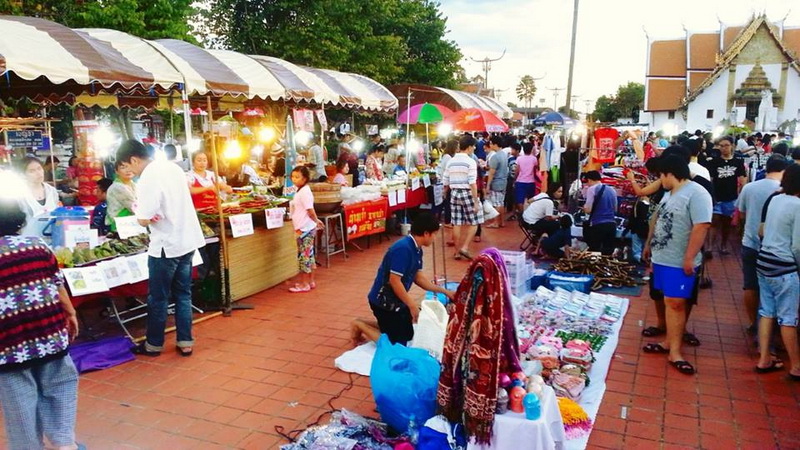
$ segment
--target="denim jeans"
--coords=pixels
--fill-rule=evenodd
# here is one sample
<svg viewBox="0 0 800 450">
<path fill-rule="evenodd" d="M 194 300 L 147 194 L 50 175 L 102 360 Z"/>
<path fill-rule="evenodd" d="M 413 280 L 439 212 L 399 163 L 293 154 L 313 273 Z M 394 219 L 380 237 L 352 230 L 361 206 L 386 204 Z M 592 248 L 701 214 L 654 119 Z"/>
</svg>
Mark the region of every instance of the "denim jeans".
<svg viewBox="0 0 800 450">
<path fill-rule="evenodd" d="M 75 428 L 77 407 L 78 373 L 70 355 L 65 356 L 33 367 L 0 373 L 0 403 L 3 413 L 9 450 L 45 449 L 43 439 L 45 435 L 53 446 L 70 446 L 75 444 Z"/>
<path fill-rule="evenodd" d="M 192 336 L 192 314 L 191 283 L 192 262 L 193 252 L 174 258 L 167 258 L 162 251 L 162 257 L 156 258 L 151 256 L 148 258 L 149 282 L 148 312 L 146 330 L 146 347 L 148 351 L 163 351 L 168 305 L 172 299 L 175 303 L 175 321 L 177 332 L 177 347 L 191 347 L 194 343 Z"/>
<path fill-rule="evenodd" d="M 632 257 L 635 262 L 641 263 L 644 243 L 645 240 L 641 238 L 635 233 L 631 233 L 631 243 Z"/>
</svg>

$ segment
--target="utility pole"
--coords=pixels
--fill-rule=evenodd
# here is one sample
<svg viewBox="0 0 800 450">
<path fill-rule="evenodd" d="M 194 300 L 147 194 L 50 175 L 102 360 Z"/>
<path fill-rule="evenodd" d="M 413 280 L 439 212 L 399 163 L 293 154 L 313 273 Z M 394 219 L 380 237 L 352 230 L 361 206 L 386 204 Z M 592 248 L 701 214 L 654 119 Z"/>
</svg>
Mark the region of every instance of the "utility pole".
<svg viewBox="0 0 800 450">
<path fill-rule="evenodd" d="M 589 116 L 589 105 L 591 104 L 591 100 L 587 99 L 585 101 L 584 99 L 585 107 L 585 115 L 587 119 Z"/>
<path fill-rule="evenodd" d="M 503 58 L 506 52 L 505 48 L 502 53 L 498 58 L 492 59 L 486 57 L 481 60 L 477 60 L 473 58 L 469 58 L 474 61 L 482 64 L 484 75 L 484 89 L 489 89 L 488 78 L 489 71 L 491 70 L 491 63 L 499 60 Z"/>
<path fill-rule="evenodd" d="M 557 100 L 559 95 L 560 90 L 561 91 L 565 89 L 563 88 L 546 88 L 549 90 L 553 92 L 554 98 L 554 112 L 558 112 Z M 569 102 L 570 101 L 566 102 L 569 103 Z"/>
<path fill-rule="evenodd" d="M 570 105 L 568 113 L 575 110 L 575 101 L 581 96 L 577 95 L 573 95 L 569 98 L 571 98 L 571 102 Z"/>
<path fill-rule="evenodd" d="M 570 53 L 569 68 L 567 89 L 566 96 L 567 108 L 570 109 L 570 103 L 572 91 L 573 77 L 576 43 L 577 28 L 579 5 L 579 0 L 574 0 L 573 22 L 572 27 L 571 48 Z"/>
</svg>

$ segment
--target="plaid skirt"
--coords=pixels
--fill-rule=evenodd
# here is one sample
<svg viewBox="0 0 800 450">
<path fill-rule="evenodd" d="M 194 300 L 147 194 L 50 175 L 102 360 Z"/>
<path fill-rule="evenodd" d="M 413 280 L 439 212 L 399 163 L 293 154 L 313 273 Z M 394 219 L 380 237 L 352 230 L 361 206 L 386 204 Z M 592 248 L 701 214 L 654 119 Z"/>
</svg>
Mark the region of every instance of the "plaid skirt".
<svg viewBox="0 0 800 450">
<path fill-rule="evenodd" d="M 483 211 L 480 207 L 476 212 L 475 201 L 469 189 L 453 189 L 450 196 L 451 214 L 451 223 L 454 225 L 478 225 L 483 223 Z"/>
</svg>

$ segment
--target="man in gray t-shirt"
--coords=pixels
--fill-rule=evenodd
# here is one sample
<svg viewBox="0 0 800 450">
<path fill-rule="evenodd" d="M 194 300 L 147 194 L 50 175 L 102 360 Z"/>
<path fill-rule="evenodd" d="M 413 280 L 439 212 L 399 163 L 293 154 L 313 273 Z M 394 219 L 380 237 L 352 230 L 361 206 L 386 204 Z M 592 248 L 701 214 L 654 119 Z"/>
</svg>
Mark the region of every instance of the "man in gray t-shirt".
<svg viewBox="0 0 800 450">
<path fill-rule="evenodd" d="M 489 170 L 485 192 L 485 196 L 499 212 L 499 216 L 494 220 L 494 225 L 488 227 L 504 227 L 505 213 L 504 209 L 506 190 L 508 179 L 508 154 L 502 147 L 503 139 L 498 136 L 492 136 L 488 144 L 489 148 L 492 153 L 487 162 Z"/>
<path fill-rule="evenodd" d="M 681 351 L 682 339 L 685 331 L 687 306 L 697 279 L 697 269 L 702 262 L 701 248 L 711 223 L 713 207 L 711 196 L 705 188 L 690 180 L 690 171 L 687 162 L 678 156 L 667 156 L 659 164 L 662 187 L 668 191 L 660 205 L 650 239 L 643 256 L 652 251 L 653 275 L 653 287 L 663 292 L 666 306 L 666 339 L 659 343 L 649 343 L 642 349 L 647 353 L 667 353 L 670 364 L 683 374 L 695 374 L 695 368 L 683 358 Z"/>
<path fill-rule="evenodd" d="M 737 207 L 741 214 L 744 221 L 744 233 L 741 252 L 743 277 L 743 293 L 745 308 L 754 331 L 755 331 L 756 317 L 759 304 L 759 287 L 756 267 L 757 257 L 761 242 L 758 232 L 761 221 L 762 210 L 769 196 L 780 188 L 780 182 L 783 176 L 783 172 L 789 163 L 784 157 L 772 157 L 766 161 L 766 178 L 744 185 L 737 202 Z"/>
</svg>

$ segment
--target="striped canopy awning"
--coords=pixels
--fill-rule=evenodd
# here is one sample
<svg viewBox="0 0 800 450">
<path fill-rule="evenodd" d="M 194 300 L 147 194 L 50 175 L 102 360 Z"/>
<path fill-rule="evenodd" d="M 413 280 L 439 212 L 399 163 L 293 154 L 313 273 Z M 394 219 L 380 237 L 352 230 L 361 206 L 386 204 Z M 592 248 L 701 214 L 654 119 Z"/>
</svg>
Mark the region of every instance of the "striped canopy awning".
<svg viewBox="0 0 800 450">
<path fill-rule="evenodd" d="M 409 89 L 411 89 L 411 105 L 423 103 L 436 103 L 441 104 L 455 111 L 463 109 L 474 108 L 486 110 L 491 112 L 503 119 L 511 119 L 513 115 L 513 111 L 503 103 L 493 98 L 456 90 L 416 84 L 399 84 L 388 87 L 392 93 L 400 99 L 401 106 L 405 108 Z"/>
<path fill-rule="evenodd" d="M 219 105 L 232 105 L 255 100 L 314 103 L 374 112 L 392 112 L 398 108 L 397 98 L 386 88 L 366 77 L 329 70 L 302 67 L 283 60 L 266 56 L 251 56 L 227 50 L 205 49 L 183 41 L 168 39 L 149 41 L 118 31 L 102 29 L 70 29 L 59 24 L 36 18 L 0 15 L 0 73 L 6 76 L 5 83 L 0 82 L 0 95 L 11 97 L 29 97 L 39 101 L 59 102 L 64 101 L 103 106 L 154 105 L 158 95 L 185 89 L 189 96 L 211 95 Z"/>
<path fill-rule="evenodd" d="M 13 92 L 22 96 L 47 95 L 76 95 L 83 93 L 148 91 L 154 89 L 164 93 L 183 81 L 181 74 L 172 68 L 163 58 L 151 53 L 148 44 L 140 39 L 118 32 L 103 30 L 108 34 L 118 34 L 120 46 L 112 45 L 108 41 L 94 38 L 90 33 L 95 32 L 100 34 L 100 30 L 74 30 L 56 23 L 37 18 L 14 16 L 0 16 L 0 72 L 7 78 L 0 85 L 0 92 Z M 128 53 L 141 55 L 139 63 L 127 57 Z"/>
</svg>

